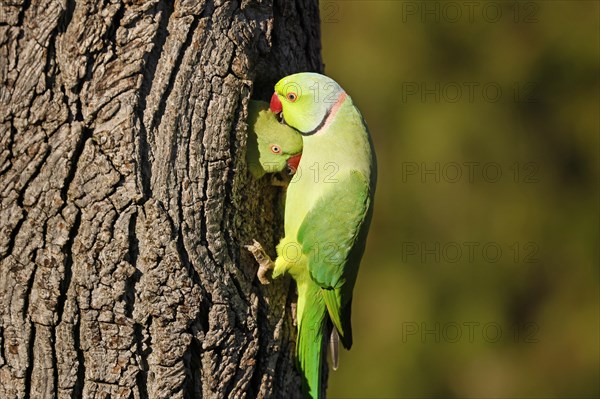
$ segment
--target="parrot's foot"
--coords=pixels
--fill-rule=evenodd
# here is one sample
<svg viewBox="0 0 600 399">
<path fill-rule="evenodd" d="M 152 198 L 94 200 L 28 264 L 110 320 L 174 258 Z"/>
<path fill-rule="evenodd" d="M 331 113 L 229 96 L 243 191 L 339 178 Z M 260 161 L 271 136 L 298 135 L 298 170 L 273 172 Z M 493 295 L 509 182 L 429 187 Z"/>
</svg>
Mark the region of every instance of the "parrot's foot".
<svg viewBox="0 0 600 399">
<path fill-rule="evenodd" d="M 253 240 L 253 244 L 245 246 L 248 251 L 251 252 L 255 259 L 259 265 L 257 276 L 261 284 L 265 285 L 270 284 L 267 274 L 268 273 L 273 270 L 274 266 L 273 262 L 269 256 L 264 250 L 261 244 L 255 240 Z"/>
</svg>

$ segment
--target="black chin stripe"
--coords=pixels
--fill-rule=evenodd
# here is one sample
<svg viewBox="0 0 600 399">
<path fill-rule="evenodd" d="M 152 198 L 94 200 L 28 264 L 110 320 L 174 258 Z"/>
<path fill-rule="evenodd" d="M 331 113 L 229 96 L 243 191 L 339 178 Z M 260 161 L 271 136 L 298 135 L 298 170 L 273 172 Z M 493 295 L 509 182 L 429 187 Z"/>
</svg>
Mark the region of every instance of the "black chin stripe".
<svg viewBox="0 0 600 399">
<path fill-rule="evenodd" d="M 313 135 L 319 131 L 324 125 L 329 117 L 331 112 L 333 108 L 333 106 L 331 106 L 327 111 L 322 120 L 314 129 L 307 132 L 305 132 L 299 131 L 301 135 L 305 136 L 309 136 Z"/>
<path fill-rule="evenodd" d="M 339 109 L 346 99 L 347 95 L 343 90 L 339 95 L 336 102 L 329 107 L 320 123 L 313 129 L 307 132 L 299 131 L 302 136 L 309 136 L 313 135 L 321 130 L 324 126 L 331 115 L 331 114 L 335 109 L 336 114 L 339 110 Z"/>
</svg>

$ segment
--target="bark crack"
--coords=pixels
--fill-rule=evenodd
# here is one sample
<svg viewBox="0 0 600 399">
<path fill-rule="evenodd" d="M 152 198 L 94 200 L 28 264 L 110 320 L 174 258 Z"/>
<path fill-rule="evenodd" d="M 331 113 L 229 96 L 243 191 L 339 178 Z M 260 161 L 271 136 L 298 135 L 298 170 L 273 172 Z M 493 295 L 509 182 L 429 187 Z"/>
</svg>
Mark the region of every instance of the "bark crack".
<svg viewBox="0 0 600 399">
<path fill-rule="evenodd" d="M 180 48 L 177 56 L 175 62 L 172 67 L 167 86 L 164 93 L 160 97 L 159 105 L 150 122 L 150 126 L 148 130 L 153 131 L 164 114 L 167 102 L 168 99 L 173 89 L 176 77 L 182 64 L 183 59 L 187 49 L 189 48 L 194 34 L 199 24 L 200 18 L 194 17 L 191 24 L 184 42 Z"/>
<path fill-rule="evenodd" d="M 147 386 L 148 386 L 148 368 L 149 370 L 147 359 L 148 353 L 144 349 L 144 329 L 148 327 L 136 322 L 133 327 L 134 331 L 134 339 L 136 348 L 136 352 L 138 356 L 137 362 L 138 360 L 139 369 L 136 375 L 136 384 L 139 390 L 140 399 L 148 399 L 149 397 Z M 147 325 L 150 325 L 152 321 L 152 316 L 150 315 L 147 321 Z"/>
<path fill-rule="evenodd" d="M 5 254 L 2 258 L 2 260 L 11 255 L 13 251 L 16 240 L 16 238 L 21 229 L 23 224 L 27 218 L 28 213 L 24 210 L 22 210 L 24 214 L 18 221 L 15 225 L 15 226 L 11 231 L 10 235 L 9 236 L 9 241 L 7 246 L 7 250 Z"/>
<path fill-rule="evenodd" d="M 51 368 L 53 383 L 54 397 L 59 399 L 59 389 L 58 366 L 58 361 L 56 347 L 57 342 L 56 337 L 56 328 L 52 327 L 49 328 L 50 334 L 51 353 L 52 363 L 52 368 Z"/>
<path fill-rule="evenodd" d="M 7 157 L 2 165 L 0 165 L 0 176 L 4 175 L 5 173 L 13 167 L 12 160 L 13 158 L 12 149 L 14 141 L 14 134 L 12 120 L 10 121 L 11 125 L 9 129 L 8 142 L 6 145 L 8 153 Z"/>
<path fill-rule="evenodd" d="M 128 241 L 129 239 L 128 251 L 126 258 L 131 265 L 135 268 L 135 272 L 125 281 L 125 315 L 130 318 L 132 317 L 136 298 L 136 286 L 139 282 L 142 274 L 137 265 L 139 253 L 139 240 L 136 234 L 136 227 L 138 215 L 137 210 L 131 215 L 128 228 Z"/>
<path fill-rule="evenodd" d="M 32 262 L 32 267 L 33 269 L 29 278 L 27 282 L 27 285 L 24 297 L 23 314 L 23 319 L 26 320 L 28 319 L 30 299 L 31 299 L 31 291 L 32 293 L 36 273 L 38 269 L 36 266 L 35 262 Z M 37 256 L 38 249 L 35 249 L 33 253 L 33 257 L 34 261 Z"/>
<path fill-rule="evenodd" d="M 161 14 L 160 21 L 158 26 L 154 44 L 152 50 L 147 54 L 140 92 L 138 114 L 140 125 L 139 137 L 137 145 L 138 149 L 139 168 L 142 190 L 143 200 L 142 204 L 152 197 L 151 179 L 152 169 L 149 158 L 149 154 L 151 150 L 148 141 L 148 131 L 144 117 L 145 112 L 147 105 L 147 98 L 151 92 L 153 85 L 158 64 L 163 51 L 167 36 L 169 35 L 168 26 L 171 16 L 174 10 L 174 6 L 172 2 L 158 2 L 158 9 Z"/>
<path fill-rule="evenodd" d="M 115 57 L 117 53 L 115 46 L 116 44 L 116 37 L 117 31 L 120 26 L 121 21 L 125 13 L 125 4 L 121 2 L 119 8 L 114 15 L 108 28 L 106 35 L 106 39 L 111 46 L 112 47 L 113 57 Z"/>
<path fill-rule="evenodd" d="M 85 146 L 85 142 L 92 137 L 92 130 L 88 128 L 83 127 L 81 134 L 80 139 L 76 145 L 72 156 L 70 160 L 70 167 L 66 177 L 63 183 L 60 196 L 63 201 L 64 205 L 62 206 L 66 206 L 68 198 L 68 192 L 71 184 L 75 176 L 77 169 L 77 165 Z"/>
<path fill-rule="evenodd" d="M 186 353 L 183 358 L 186 374 L 184 382 L 184 397 L 189 398 L 194 398 L 201 397 L 201 393 L 198 388 L 200 388 L 200 382 L 196 377 L 196 372 L 201 366 L 197 359 L 200 359 L 201 353 L 201 346 L 198 340 L 192 330 L 192 339 Z"/>
<path fill-rule="evenodd" d="M 74 13 L 75 7 L 75 0 L 66 0 L 65 8 L 63 13 L 59 19 L 57 28 L 60 33 L 65 33 L 72 19 Z"/>
<path fill-rule="evenodd" d="M 73 389 L 73 397 L 77 398 L 81 398 L 83 395 L 84 386 L 85 382 L 85 367 L 83 350 L 81 348 L 81 314 L 78 308 L 77 313 L 76 321 L 73 333 L 74 345 L 76 352 L 77 356 L 77 374 L 75 383 Z"/>
<path fill-rule="evenodd" d="M 81 212 L 78 208 L 73 225 L 69 231 L 68 239 L 61 251 L 65 254 L 64 267 L 64 278 L 61 283 L 60 288 L 60 293 L 57 299 L 56 309 L 58 320 L 57 326 L 62 320 L 63 314 L 69 288 L 71 284 L 72 277 L 73 255 L 73 251 L 72 249 L 74 241 L 78 233 L 81 223 Z"/>
<path fill-rule="evenodd" d="M 24 0 L 18 16 L 18 26 L 23 27 L 25 13 L 29 8 L 31 4 L 31 0 Z"/>
<path fill-rule="evenodd" d="M 227 173 L 227 181 L 225 185 L 225 192 L 224 199 L 225 203 L 235 204 L 233 193 L 233 188 L 235 180 L 236 150 L 237 137 L 236 135 L 238 126 L 236 125 L 231 127 L 229 134 L 229 140 L 230 144 L 229 149 L 230 161 Z M 221 226 L 226 242 L 231 243 L 237 242 L 230 235 L 230 230 L 223 227 L 226 219 L 224 216 L 221 222 Z M 231 247 L 231 245 L 226 245 L 227 251 L 230 258 L 235 264 L 239 264 L 239 260 L 237 255 L 238 251 L 234 251 Z M 243 107 L 243 103 L 240 101 L 237 106 L 234 116 L 234 120 L 240 121 L 242 119 Z M 229 213 L 229 222 L 233 224 L 234 207 L 232 206 Z M 237 248 L 241 246 L 238 241 Z"/>
<path fill-rule="evenodd" d="M 27 352 L 28 350 L 28 362 L 26 370 L 24 383 L 25 387 L 25 392 L 27 397 L 31 397 L 31 383 L 34 361 L 35 361 L 34 356 L 34 345 L 35 341 L 36 331 L 35 323 L 30 323 L 30 331 Z"/>
</svg>

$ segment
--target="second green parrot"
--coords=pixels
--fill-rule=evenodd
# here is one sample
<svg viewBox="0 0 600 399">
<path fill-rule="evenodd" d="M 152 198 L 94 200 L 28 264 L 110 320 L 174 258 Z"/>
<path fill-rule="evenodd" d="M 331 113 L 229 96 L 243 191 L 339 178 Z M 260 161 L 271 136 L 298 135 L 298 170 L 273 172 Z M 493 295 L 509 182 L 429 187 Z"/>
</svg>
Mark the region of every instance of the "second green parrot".
<svg viewBox="0 0 600 399">
<path fill-rule="evenodd" d="M 284 171 L 287 167 L 290 173 L 295 173 L 302 154 L 302 137 L 296 130 L 278 121 L 276 114 L 270 111 L 268 102 L 250 100 L 248 108 L 249 113 L 248 122 L 249 127 L 246 157 L 249 168 L 253 176 L 258 179 L 267 173 L 275 173 Z"/>
</svg>

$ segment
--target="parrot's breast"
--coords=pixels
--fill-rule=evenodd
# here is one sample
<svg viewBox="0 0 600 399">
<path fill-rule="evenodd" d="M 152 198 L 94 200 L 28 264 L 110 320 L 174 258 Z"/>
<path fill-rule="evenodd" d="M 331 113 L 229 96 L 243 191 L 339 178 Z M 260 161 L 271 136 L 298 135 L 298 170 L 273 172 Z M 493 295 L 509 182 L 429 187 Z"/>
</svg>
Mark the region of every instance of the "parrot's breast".
<svg viewBox="0 0 600 399">
<path fill-rule="evenodd" d="M 360 114 L 348 95 L 333 119 L 316 134 L 303 138 L 303 154 L 297 170 L 287 190 L 285 214 L 285 230 L 286 236 L 296 237 L 299 228 L 306 215 L 320 198 L 337 184 L 343 184 L 353 170 L 360 172 L 368 181 L 371 175 L 371 168 L 374 162 L 373 155 L 368 132 Z"/>
</svg>

